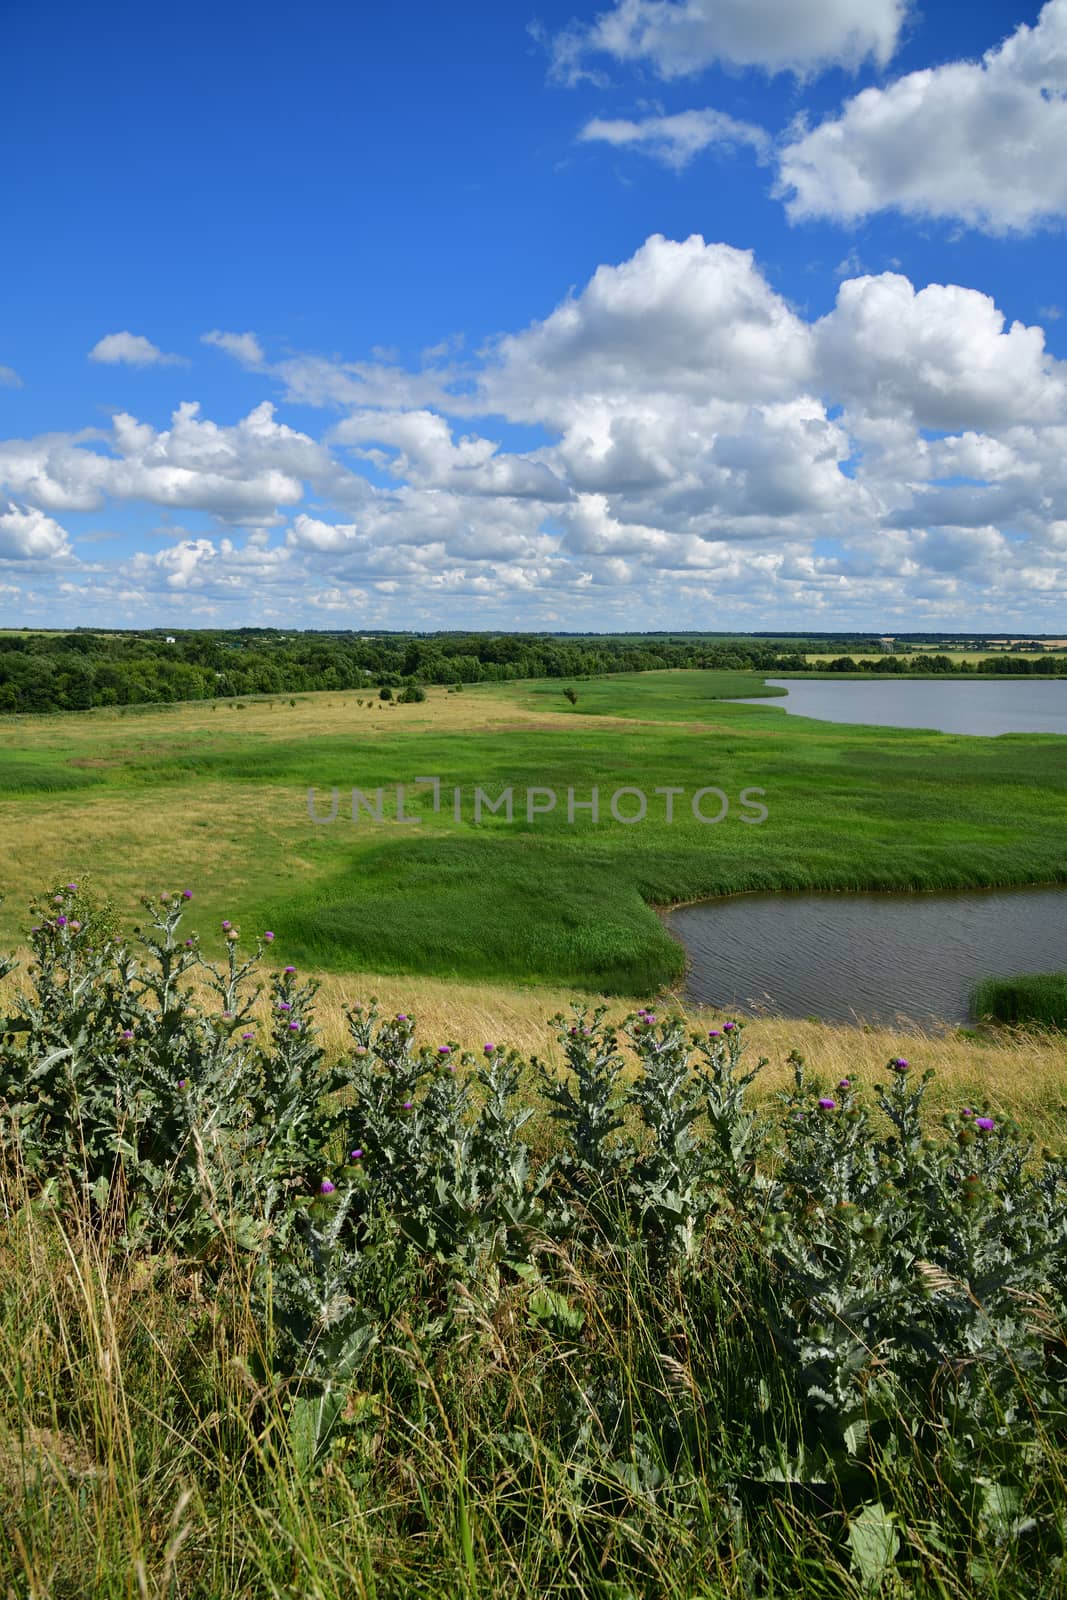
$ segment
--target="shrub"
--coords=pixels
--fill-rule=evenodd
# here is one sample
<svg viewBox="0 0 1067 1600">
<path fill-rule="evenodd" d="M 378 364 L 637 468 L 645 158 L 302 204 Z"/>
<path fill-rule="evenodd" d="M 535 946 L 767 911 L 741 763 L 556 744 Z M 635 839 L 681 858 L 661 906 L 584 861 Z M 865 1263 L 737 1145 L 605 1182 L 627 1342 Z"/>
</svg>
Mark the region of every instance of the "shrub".
<svg viewBox="0 0 1067 1600">
<path fill-rule="evenodd" d="M 379 690 L 379 700 L 387 702 L 393 700 L 393 691 L 389 686 L 383 685 Z"/>
</svg>

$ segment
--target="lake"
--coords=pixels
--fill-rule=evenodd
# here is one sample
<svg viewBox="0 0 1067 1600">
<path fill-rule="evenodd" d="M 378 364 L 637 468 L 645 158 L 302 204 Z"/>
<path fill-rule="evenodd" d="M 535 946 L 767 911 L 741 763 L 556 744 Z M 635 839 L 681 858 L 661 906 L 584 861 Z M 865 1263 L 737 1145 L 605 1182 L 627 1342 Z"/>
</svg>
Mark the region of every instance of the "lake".
<svg viewBox="0 0 1067 1600">
<path fill-rule="evenodd" d="M 831 722 L 928 729 L 951 733 L 993 736 L 1013 732 L 1037 732 L 1067 735 L 1067 680 L 1044 679 L 1001 681 L 991 677 L 973 680 L 937 679 L 806 680 L 767 678 L 768 685 L 787 689 L 786 698 L 738 700 L 734 703 L 776 708 L 788 713 Z"/>
<path fill-rule="evenodd" d="M 969 992 L 981 978 L 1067 969 L 1067 888 L 1023 888 L 949 893 L 766 894 L 744 895 L 681 907 L 664 914 L 665 925 L 684 945 L 691 961 L 685 989 L 688 999 L 729 1011 L 764 1011 L 783 1016 L 817 1016 L 830 1022 L 963 1023 L 969 1018 Z"/>
</svg>

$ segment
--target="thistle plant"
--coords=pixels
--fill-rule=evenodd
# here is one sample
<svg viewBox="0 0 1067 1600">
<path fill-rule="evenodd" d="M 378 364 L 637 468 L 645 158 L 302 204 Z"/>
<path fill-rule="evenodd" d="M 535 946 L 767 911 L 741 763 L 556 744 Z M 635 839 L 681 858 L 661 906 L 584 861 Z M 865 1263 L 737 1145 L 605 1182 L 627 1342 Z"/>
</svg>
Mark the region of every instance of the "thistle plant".
<svg viewBox="0 0 1067 1600">
<path fill-rule="evenodd" d="M 559 1130 L 559 1150 L 541 1176 L 541 1187 L 558 1229 L 581 1231 L 591 1225 L 594 1235 L 612 1227 L 619 1210 L 625 1207 L 626 1183 L 633 1157 L 632 1144 L 619 1136 L 625 1121 L 626 1097 L 619 1084 L 624 1063 L 614 1029 L 605 1023 L 606 1007 L 598 1007 L 591 1014 L 585 1005 L 575 1004 L 570 1019 L 561 1013 L 553 1017 L 567 1069 L 562 1077 L 538 1062 L 542 1095 Z"/>
<path fill-rule="evenodd" d="M 218 1295 L 240 1283 L 257 1330 L 256 1375 L 284 1429 L 261 1422 L 270 1449 L 310 1474 L 344 1437 L 352 1394 L 390 1350 L 422 1363 L 418 1400 L 466 1360 L 474 1335 L 507 1366 L 500 1328 L 521 1324 L 539 1379 L 523 1399 L 556 1441 L 537 1456 L 568 1507 L 570 1538 L 586 1538 L 584 1517 L 622 1517 L 639 1544 L 669 1515 L 695 1517 L 713 1439 L 732 1438 L 731 1482 L 770 1486 L 802 1482 L 848 1507 L 856 1552 L 897 1531 L 879 1495 L 929 1473 L 984 1537 L 1006 1540 L 1052 1431 L 1067 1429 L 1067 1170 L 1062 1158 L 1038 1154 L 1012 1123 L 980 1106 L 960 1106 L 934 1126 L 925 1103 L 929 1081 L 896 1056 L 872 1094 L 850 1078 L 816 1086 L 796 1055 L 792 1090 L 773 1105 L 751 1103 L 762 1060 L 747 1066 L 740 1023 L 692 1035 L 680 1018 L 643 1007 L 614 1032 L 603 1007 L 556 1018 L 563 1073 L 490 1042 L 472 1056 L 451 1039 L 420 1042 L 414 1017 L 357 1001 L 348 1008 L 349 1049 L 327 1060 L 316 1020 L 317 986 L 288 964 L 263 975 L 273 933 L 251 939 L 227 925 L 225 961 L 211 965 L 185 926 L 193 895 L 168 889 L 148 899 L 135 945 L 117 937 L 76 882 L 43 897 L 30 939 L 33 955 L 0 1033 L 0 1137 L 29 1199 L 66 1200 L 101 1252 L 192 1260 Z M 556 1131 L 549 1159 L 536 1165 L 524 1136 L 536 1092 Z M 741 1266 L 743 1314 L 716 1254 L 728 1239 Z M 622 1284 L 637 1321 L 601 1312 Z"/>
<path fill-rule="evenodd" d="M 693 1259 L 698 1251 L 703 1223 L 720 1199 L 713 1177 L 715 1151 L 701 1123 L 707 1109 L 705 1085 L 692 1068 L 689 1037 L 680 1018 L 660 1022 L 647 1007 L 626 1020 L 626 1033 L 641 1068 L 625 1099 L 639 1121 L 641 1136 L 628 1176 L 629 1194 L 638 1226 L 656 1260 Z"/>
</svg>

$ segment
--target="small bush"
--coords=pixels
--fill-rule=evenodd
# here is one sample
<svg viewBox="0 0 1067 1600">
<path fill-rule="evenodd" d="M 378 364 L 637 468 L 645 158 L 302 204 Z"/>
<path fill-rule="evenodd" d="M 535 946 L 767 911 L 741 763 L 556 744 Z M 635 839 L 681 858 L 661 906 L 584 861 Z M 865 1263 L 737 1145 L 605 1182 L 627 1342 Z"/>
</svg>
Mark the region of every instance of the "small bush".
<svg viewBox="0 0 1067 1600">
<path fill-rule="evenodd" d="M 393 700 L 393 690 L 387 685 L 381 687 L 379 691 L 379 700 L 388 702 Z"/>
</svg>

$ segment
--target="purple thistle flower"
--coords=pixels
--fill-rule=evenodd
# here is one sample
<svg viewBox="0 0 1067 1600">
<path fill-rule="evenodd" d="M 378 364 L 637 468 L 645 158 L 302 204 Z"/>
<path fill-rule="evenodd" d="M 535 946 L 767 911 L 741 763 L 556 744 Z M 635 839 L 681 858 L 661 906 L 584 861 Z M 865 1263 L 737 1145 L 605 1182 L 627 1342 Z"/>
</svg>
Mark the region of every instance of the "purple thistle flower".
<svg viewBox="0 0 1067 1600">
<path fill-rule="evenodd" d="M 733 1021 L 724 1023 L 723 1032 L 730 1032 L 735 1030 L 737 1025 Z"/>
<path fill-rule="evenodd" d="M 994 1118 L 986 1117 L 977 1117 L 975 1120 L 975 1126 L 984 1131 L 992 1131 L 995 1126 Z"/>
<path fill-rule="evenodd" d="M 297 1021 L 293 1021 L 289 1023 L 289 1031 L 295 1032 L 300 1030 L 300 1023 Z"/>
<path fill-rule="evenodd" d="M 68 883 L 66 887 L 68 891 L 76 893 L 78 887 L 76 883 Z"/>
<path fill-rule="evenodd" d="M 413 1102 L 409 1100 L 402 1103 L 402 1109 L 411 1109 L 413 1105 Z"/>
<path fill-rule="evenodd" d="M 399 1013 L 401 1014 L 397 1014 L 396 1019 L 399 1022 L 405 1022 L 409 1020 L 408 1014 Z"/>
<path fill-rule="evenodd" d="M 851 1087 L 851 1083 L 849 1079 L 845 1078 L 838 1082 L 837 1086 L 839 1090 L 847 1090 Z"/>
<path fill-rule="evenodd" d="M 351 1150 L 349 1159 L 353 1161 L 360 1160 L 363 1156 L 363 1150 L 359 1148 Z"/>
<path fill-rule="evenodd" d="M 722 1036 L 719 1030 L 709 1030 L 708 1037 L 716 1039 Z"/>
<path fill-rule="evenodd" d="M 60 915 L 55 919 L 57 927 L 65 927 L 67 924 L 67 917 Z"/>
<path fill-rule="evenodd" d="M 438 1046 L 438 1054 L 442 1056 L 448 1056 L 451 1052 L 451 1047 L 447 1045 Z"/>
<path fill-rule="evenodd" d="M 296 970 L 295 966 L 291 965 L 287 965 L 283 970 L 285 974 L 295 974 Z"/>
<path fill-rule="evenodd" d="M 182 891 L 181 898 L 186 901 L 193 899 L 193 891 L 186 889 Z"/>
<path fill-rule="evenodd" d="M 224 920 L 221 924 L 223 931 L 228 931 L 232 928 L 232 923 L 228 920 Z"/>
<path fill-rule="evenodd" d="M 121 1037 L 125 1040 L 131 1040 L 134 1036 L 132 1030 L 123 1030 Z"/>
<path fill-rule="evenodd" d="M 274 931 L 266 931 L 263 936 L 264 941 L 269 943 L 273 941 L 275 937 Z"/>
<path fill-rule="evenodd" d="M 902 1073 L 907 1071 L 909 1067 L 909 1063 L 907 1059 L 903 1058 L 895 1058 L 890 1064 L 893 1070 Z"/>
<path fill-rule="evenodd" d="M 184 1090 L 187 1085 L 187 1080 L 183 1078 L 177 1081 L 177 1088 L 180 1090 Z"/>
<path fill-rule="evenodd" d="M 974 1113 L 972 1109 L 968 1108 L 963 1108 L 960 1114 L 963 1119 L 970 1119 L 974 1117 Z"/>
<path fill-rule="evenodd" d="M 484 1052 L 486 1055 L 490 1055 L 494 1052 L 496 1048 L 495 1044 L 486 1042 L 483 1047 Z"/>
<path fill-rule="evenodd" d="M 278 1001 L 278 1006 L 280 1010 L 287 1011 L 291 1010 L 291 1003 L 283 999 Z"/>
<path fill-rule="evenodd" d="M 254 1032 L 250 1031 L 245 1031 L 241 1036 L 243 1041 L 250 1041 L 254 1039 Z"/>
<path fill-rule="evenodd" d="M 821 1097 L 818 1101 L 819 1108 L 826 1110 L 832 1110 L 836 1109 L 836 1103 L 832 1098 L 826 1097 Z"/>
<path fill-rule="evenodd" d="M 320 1192 L 324 1195 L 328 1195 L 335 1192 L 335 1186 L 330 1180 L 323 1180 L 320 1185 Z"/>
<path fill-rule="evenodd" d="M 62 894 L 56 894 L 53 898 L 53 904 L 57 905 L 61 905 L 64 903 Z"/>
</svg>

